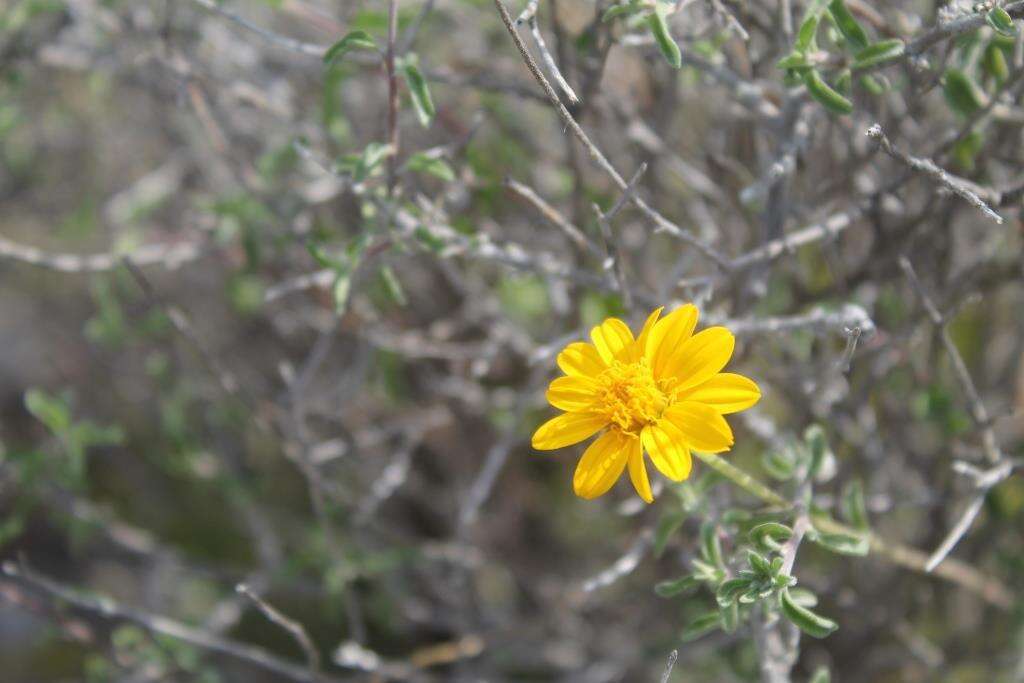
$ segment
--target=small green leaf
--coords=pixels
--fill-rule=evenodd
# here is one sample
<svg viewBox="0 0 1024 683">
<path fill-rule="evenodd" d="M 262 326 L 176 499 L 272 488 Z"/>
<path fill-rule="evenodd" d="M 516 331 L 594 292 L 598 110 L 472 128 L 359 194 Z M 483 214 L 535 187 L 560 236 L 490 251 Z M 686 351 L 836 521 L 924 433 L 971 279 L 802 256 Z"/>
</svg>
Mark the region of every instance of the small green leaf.
<svg viewBox="0 0 1024 683">
<path fill-rule="evenodd" d="M 720 608 L 720 615 L 721 625 L 724 632 L 731 634 L 735 632 L 739 623 L 739 605 L 734 601 L 730 606 Z"/>
<path fill-rule="evenodd" d="M 800 26 L 794 46 L 794 51 L 802 53 L 807 51 L 813 47 L 819 24 L 821 14 L 818 12 L 810 12 Z"/>
<path fill-rule="evenodd" d="M 790 598 L 797 604 L 806 608 L 814 608 L 818 603 L 818 599 L 810 590 L 799 587 L 791 587 L 789 590 Z"/>
<path fill-rule="evenodd" d="M 733 578 L 725 581 L 721 584 L 716 592 L 716 599 L 720 607 L 726 607 L 734 603 L 737 597 L 741 594 L 749 590 L 753 584 L 749 579 L 741 578 Z"/>
<path fill-rule="evenodd" d="M 647 18 L 648 26 L 661 52 L 668 63 L 675 69 L 681 68 L 682 62 L 682 57 L 680 48 L 670 33 L 666 17 L 667 9 L 659 2 L 653 11 Z"/>
<path fill-rule="evenodd" d="M 862 484 L 859 479 L 853 479 L 845 486 L 841 500 L 841 504 L 844 518 L 852 525 L 857 528 L 865 530 L 869 528 L 866 505 Z"/>
<path fill-rule="evenodd" d="M 701 615 L 697 617 L 687 625 L 682 634 L 681 638 L 685 643 L 696 639 L 705 634 L 722 626 L 722 621 L 720 611 L 713 611 Z"/>
<path fill-rule="evenodd" d="M 831 683 L 831 678 L 828 667 L 824 666 L 820 666 L 813 674 L 808 683 Z"/>
<path fill-rule="evenodd" d="M 661 597 L 671 597 L 679 594 L 698 586 L 700 582 L 694 575 L 688 575 L 677 579 L 661 582 L 655 585 L 654 589 L 656 594 Z"/>
<path fill-rule="evenodd" d="M 796 603 L 790 595 L 788 590 L 782 590 L 779 595 L 780 607 L 784 615 L 804 632 L 815 638 L 825 638 L 839 627 L 835 622 L 820 615 Z"/>
<path fill-rule="evenodd" d="M 419 120 L 424 128 L 429 127 L 436 113 L 433 101 L 426 81 L 417 65 L 415 55 L 409 55 L 401 61 L 400 67 L 404 78 L 410 91 L 411 98 Z"/>
<path fill-rule="evenodd" d="M 376 42 L 373 39 L 366 31 L 360 30 L 356 30 L 347 34 L 341 39 L 332 45 L 325 53 L 323 57 L 323 62 L 329 65 L 349 52 L 356 49 L 371 50 L 377 50 Z"/>
<path fill-rule="evenodd" d="M 904 53 L 905 45 L 901 39 L 892 39 L 877 42 L 864 48 L 856 53 L 852 66 L 853 69 L 865 69 L 883 63 L 893 61 L 901 57 Z"/>
<path fill-rule="evenodd" d="M 829 4 L 829 11 L 839 31 L 850 45 L 856 50 L 860 50 L 868 46 L 869 42 L 867 34 L 846 6 L 845 0 L 832 0 Z"/>
<path fill-rule="evenodd" d="M 762 458 L 762 465 L 768 474 L 772 477 L 780 481 L 786 481 L 792 478 L 795 472 L 795 466 L 796 464 L 791 452 L 787 451 L 783 452 L 773 451 L 769 451 L 764 454 Z"/>
<path fill-rule="evenodd" d="M 1004 51 L 993 41 L 986 46 L 982 59 L 982 66 L 987 74 L 996 80 L 997 83 L 1004 83 L 1009 74 L 1009 70 Z"/>
<path fill-rule="evenodd" d="M 1016 35 L 1016 28 L 1010 15 L 1001 7 L 995 7 L 987 12 L 985 19 L 987 24 L 996 31 L 1001 34 L 1007 36 L 1012 36 Z"/>
<path fill-rule="evenodd" d="M 451 182 L 455 180 L 455 174 L 451 167 L 444 159 L 419 152 L 410 156 L 405 165 L 406 169 L 415 172 L 434 176 L 446 182 Z"/>
<path fill-rule="evenodd" d="M 702 526 L 700 531 L 701 547 L 702 555 L 706 561 L 716 567 L 724 569 L 725 565 L 722 554 L 721 546 L 717 527 L 712 521 L 706 521 Z"/>
<path fill-rule="evenodd" d="M 630 2 L 611 6 L 603 13 L 601 22 L 607 22 L 619 16 L 630 15 L 637 13 L 641 8 L 640 3 L 635 0 L 630 0 Z"/>
<path fill-rule="evenodd" d="M 748 549 L 747 552 L 747 560 L 752 569 L 758 574 L 764 577 L 770 577 L 772 574 L 772 570 L 770 562 L 764 557 L 755 551 Z"/>
<path fill-rule="evenodd" d="M 67 431 L 71 424 L 71 415 L 66 400 L 56 396 L 51 396 L 38 389 L 30 389 L 25 394 L 24 401 L 25 407 L 34 417 L 45 425 L 53 434 L 61 434 Z"/>
<path fill-rule="evenodd" d="M 844 555 L 857 556 L 864 556 L 868 554 L 869 550 L 869 543 L 867 538 L 853 535 L 836 533 L 816 533 L 808 536 L 811 540 L 829 551 Z"/>
<path fill-rule="evenodd" d="M 765 522 L 752 528 L 749 533 L 749 537 L 756 546 L 767 551 L 774 551 L 780 549 L 783 543 L 791 538 L 793 534 L 793 530 L 788 526 L 775 522 Z"/>
<path fill-rule="evenodd" d="M 975 82 L 959 69 L 950 68 L 945 72 L 944 91 L 947 101 L 952 109 L 963 116 L 970 116 L 979 110 L 985 105 L 984 96 Z"/>
<path fill-rule="evenodd" d="M 389 265 L 385 265 L 380 268 L 380 274 L 386 289 L 389 295 L 394 302 L 400 306 L 405 306 L 408 302 L 403 288 L 393 269 Z"/>
<path fill-rule="evenodd" d="M 804 74 L 804 82 L 810 95 L 827 109 L 835 114 L 850 114 L 853 109 L 852 103 L 845 97 L 830 87 L 822 78 L 817 70 L 811 69 Z"/>
<path fill-rule="evenodd" d="M 663 514 L 659 520 L 655 531 L 653 549 L 655 557 L 660 557 L 664 551 L 673 534 L 682 526 L 687 516 L 685 511 L 676 509 Z"/>
<path fill-rule="evenodd" d="M 811 65 L 804 53 L 800 52 L 794 52 L 779 60 L 776 64 L 777 68 L 788 70 L 794 69 L 799 70 L 811 68 Z"/>
</svg>

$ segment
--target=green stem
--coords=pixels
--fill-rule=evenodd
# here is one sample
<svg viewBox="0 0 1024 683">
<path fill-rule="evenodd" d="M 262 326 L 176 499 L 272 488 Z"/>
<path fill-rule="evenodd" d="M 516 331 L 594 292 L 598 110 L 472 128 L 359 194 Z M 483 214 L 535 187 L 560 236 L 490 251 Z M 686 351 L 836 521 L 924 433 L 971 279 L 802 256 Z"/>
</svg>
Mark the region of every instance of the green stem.
<svg viewBox="0 0 1024 683">
<path fill-rule="evenodd" d="M 752 476 L 715 454 L 711 454 L 694 452 L 693 455 L 719 473 L 732 481 L 738 486 L 763 501 L 772 505 L 787 508 L 793 504 Z"/>
</svg>

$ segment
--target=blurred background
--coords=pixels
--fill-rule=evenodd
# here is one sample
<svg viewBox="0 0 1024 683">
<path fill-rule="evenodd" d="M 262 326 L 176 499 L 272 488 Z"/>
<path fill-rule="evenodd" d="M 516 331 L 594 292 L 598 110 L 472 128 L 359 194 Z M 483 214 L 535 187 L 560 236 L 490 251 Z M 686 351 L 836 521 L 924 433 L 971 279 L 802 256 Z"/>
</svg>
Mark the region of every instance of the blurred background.
<svg viewBox="0 0 1024 683">
<path fill-rule="evenodd" d="M 649 5 L 586 0 L 505 2 L 519 36 L 590 142 L 581 142 L 527 68 L 494 3 L 481 0 L 0 0 L 0 678 L 4 681 L 659 681 L 997 681 L 1024 681 L 1024 484 L 1014 473 L 1024 449 L 1024 295 L 1021 221 L 1024 46 L 1014 24 L 1023 3 L 1006 3 L 1008 27 L 992 3 L 840 2 L 713 0 Z M 783 627 L 772 602 L 741 608 L 739 624 L 718 616 L 714 591 L 654 587 L 689 575 L 717 551 L 724 577 L 739 571 L 765 503 L 698 462 L 688 483 L 656 482 L 657 501 L 645 506 L 624 481 L 596 502 L 575 498 L 570 481 L 581 447 L 537 454 L 529 435 L 553 413 L 542 395 L 562 347 L 613 314 L 637 327 L 654 307 L 693 301 L 707 324 L 727 324 L 739 339 L 729 369 L 756 379 L 765 394 L 757 409 L 730 418 L 737 444 L 725 458 L 783 495 L 861 530 L 863 548 L 803 542 L 792 572 L 840 629 L 820 640 Z M 925 564 L 960 521 L 967 525 L 934 573 Z M 817 458 L 810 470 L 795 465 L 809 448 Z"/>
</svg>

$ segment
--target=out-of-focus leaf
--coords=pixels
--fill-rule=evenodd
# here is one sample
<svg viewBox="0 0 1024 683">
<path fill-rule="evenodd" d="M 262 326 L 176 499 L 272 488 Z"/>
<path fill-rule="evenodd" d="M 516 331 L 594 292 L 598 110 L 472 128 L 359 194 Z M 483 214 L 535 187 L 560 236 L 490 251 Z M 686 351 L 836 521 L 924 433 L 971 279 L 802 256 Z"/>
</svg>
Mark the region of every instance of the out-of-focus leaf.
<svg viewBox="0 0 1024 683">
<path fill-rule="evenodd" d="M 824 81 L 817 70 L 811 69 L 804 74 L 804 82 L 810 95 L 828 110 L 837 114 L 848 114 L 852 112 L 853 106 L 849 100 L 831 87 Z"/>
<path fill-rule="evenodd" d="M 1008 36 L 1015 36 L 1017 31 L 1012 19 L 1005 9 L 997 6 L 987 11 L 985 19 L 987 24 L 999 33 Z"/>
<path fill-rule="evenodd" d="M 984 97 L 975 82 L 962 71 L 958 69 L 951 68 L 946 71 L 944 82 L 944 93 L 951 108 L 958 113 L 964 116 L 970 116 L 984 106 Z"/>
<path fill-rule="evenodd" d="M 844 555 L 859 556 L 866 556 L 869 551 L 869 542 L 865 537 L 836 533 L 819 533 L 808 534 L 808 538 L 829 551 Z"/>
<path fill-rule="evenodd" d="M 820 666 L 813 674 L 808 683 L 831 683 L 831 677 L 829 669 L 825 666 Z"/>
<path fill-rule="evenodd" d="M 679 594 L 696 587 L 701 583 L 694 575 L 688 575 L 677 579 L 661 582 L 655 585 L 654 589 L 656 594 L 661 597 L 671 597 Z"/>
<path fill-rule="evenodd" d="M 694 640 L 711 631 L 722 627 L 722 622 L 720 611 L 713 611 L 701 615 L 697 617 L 686 626 L 681 636 L 682 642 L 688 642 Z"/>
<path fill-rule="evenodd" d="M 829 4 L 829 12 L 840 32 L 853 49 L 860 50 L 868 46 L 869 42 L 868 36 L 862 27 L 846 6 L 845 0 L 832 0 Z"/>
<path fill-rule="evenodd" d="M 710 521 L 706 521 L 702 526 L 700 532 L 702 555 L 707 562 L 718 568 L 725 568 L 718 531 L 717 525 Z"/>
<path fill-rule="evenodd" d="M 419 69 L 415 55 L 409 55 L 401 60 L 400 65 L 401 71 L 409 89 L 412 101 L 419 121 L 424 128 L 429 127 L 436 113 L 434 103 L 426 80 Z"/>
<path fill-rule="evenodd" d="M 654 539 L 653 550 L 655 557 L 660 557 L 672 536 L 682 525 L 685 522 L 687 515 L 685 511 L 679 509 L 675 509 L 664 513 L 659 520 L 655 530 Z"/>
<path fill-rule="evenodd" d="M 349 52 L 357 49 L 368 50 L 376 50 L 377 46 L 375 41 L 366 31 L 360 30 L 355 30 L 347 34 L 333 45 L 324 53 L 323 60 L 324 64 L 330 64 L 342 57 Z"/>
<path fill-rule="evenodd" d="M 877 42 L 862 49 L 855 54 L 852 69 L 863 69 L 894 60 L 903 55 L 905 47 L 904 41 L 898 39 L 891 39 Z"/>
<path fill-rule="evenodd" d="M 859 529 L 865 530 L 869 528 L 869 524 L 865 499 L 862 484 L 859 479 L 853 479 L 845 486 L 841 500 L 842 509 L 844 517 L 850 524 Z"/>
<path fill-rule="evenodd" d="M 660 51 L 668 63 L 675 69 L 681 68 L 682 62 L 681 49 L 672 36 L 668 26 L 666 14 L 667 9 L 659 2 L 647 19 L 648 26 Z"/>
<path fill-rule="evenodd" d="M 405 165 L 407 169 L 416 172 L 431 175 L 447 182 L 455 181 L 455 174 L 451 167 L 444 159 L 419 152 L 410 156 Z"/>
</svg>

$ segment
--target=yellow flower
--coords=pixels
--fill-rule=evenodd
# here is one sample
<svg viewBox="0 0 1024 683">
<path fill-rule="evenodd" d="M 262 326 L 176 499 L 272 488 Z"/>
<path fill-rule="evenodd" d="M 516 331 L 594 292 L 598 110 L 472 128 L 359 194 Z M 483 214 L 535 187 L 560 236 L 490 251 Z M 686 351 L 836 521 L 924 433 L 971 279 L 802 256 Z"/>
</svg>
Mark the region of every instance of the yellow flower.
<svg viewBox="0 0 1024 683">
<path fill-rule="evenodd" d="M 556 359 L 565 376 L 553 380 L 546 395 L 551 405 L 566 412 L 542 424 L 533 435 L 532 446 L 539 450 L 554 450 L 574 444 L 603 432 L 585 451 L 576 468 L 573 483 L 576 495 L 590 500 L 607 492 L 626 468 L 637 494 L 649 504 L 653 499 L 643 454 L 647 453 L 657 470 L 674 482 L 688 478 L 691 468 L 691 450 L 718 454 L 733 445 L 733 434 L 723 415 L 744 410 L 759 401 L 761 391 L 751 379 L 735 374 L 721 372 L 734 351 L 734 337 L 725 327 L 711 327 L 694 335 L 699 310 L 690 303 L 659 319 L 663 307 L 651 313 L 636 340 L 624 321 L 611 317 L 591 330 L 592 343 L 571 342 Z"/>
</svg>

